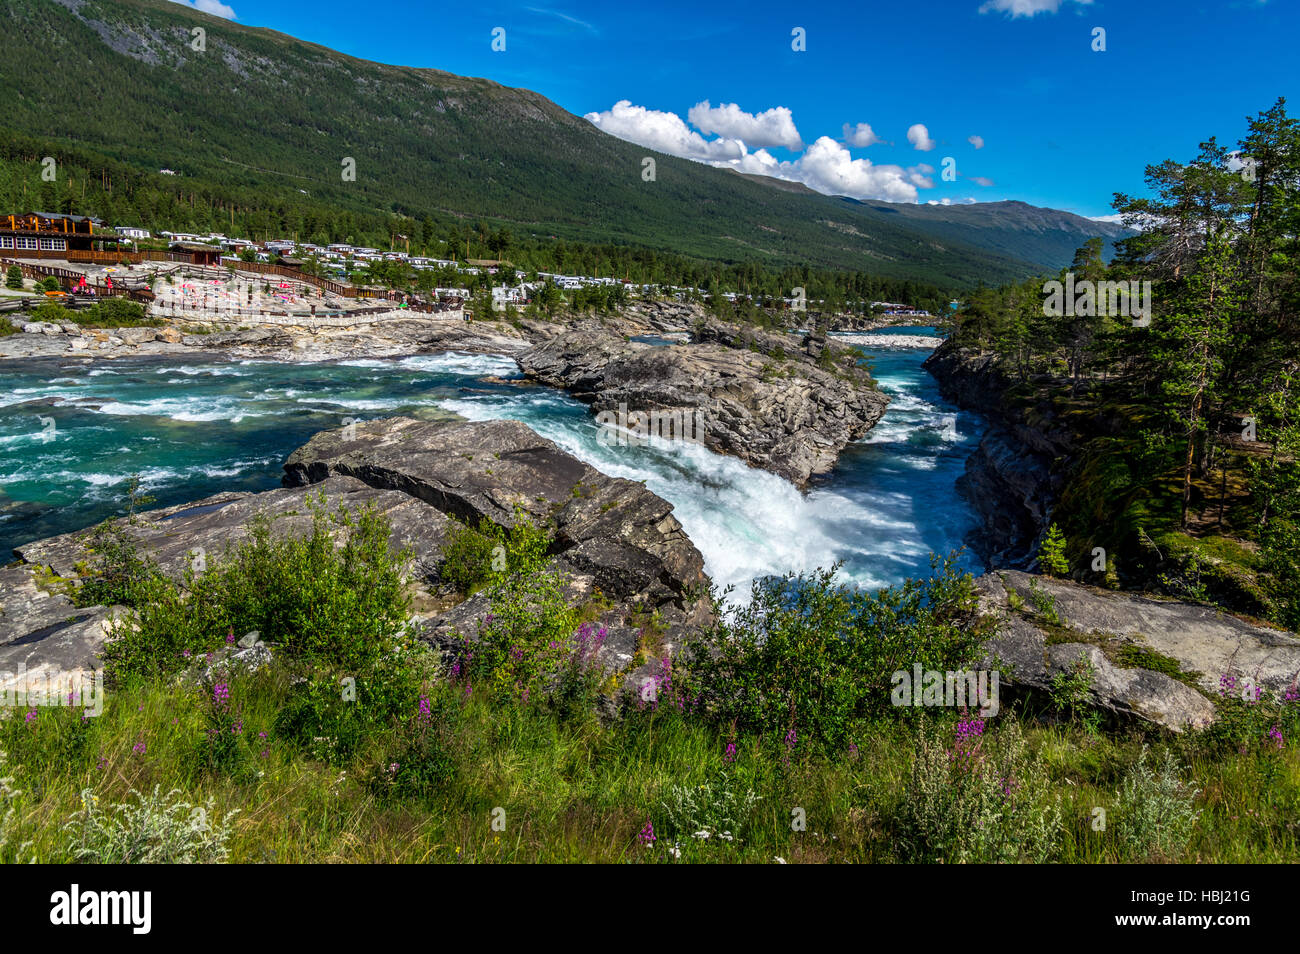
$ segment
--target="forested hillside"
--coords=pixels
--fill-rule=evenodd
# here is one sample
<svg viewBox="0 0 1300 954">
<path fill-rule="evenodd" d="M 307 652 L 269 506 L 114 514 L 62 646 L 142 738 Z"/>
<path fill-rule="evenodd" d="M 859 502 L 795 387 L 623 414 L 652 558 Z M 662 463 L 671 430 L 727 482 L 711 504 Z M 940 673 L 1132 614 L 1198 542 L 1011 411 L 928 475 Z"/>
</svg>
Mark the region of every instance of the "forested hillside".
<svg viewBox="0 0 1300 954">
<path fill-rule="evenodd" d="M 80 211 L 154 228 L 215 229 L 252 236 L 297 235 L 301 240 L 386 243 L 401 235 L 432 251 L 486 245 L 488 226 L 521 242 L 575 242 L 646 248 L 714 262 L 837 268 L 955 288 L 1021 278 L 1044 266 L 1056 267 L 1090 234 L 1113 238 L 1119 230 L 1064 213 L 1001 202 L 987 209 L 890 206 L 787 190 L 684 160 L 658 154 L 655 182 L 640 176 L 647 149 L 610 137 L 536 93 L 436 71 L 368 63 L 276 33 L 220 20 L 162 0 L 9 0 L 0 11 L 0 102 L 0 200 L 6 207 Z M 40 178 L 45 155 L 59 162 L 55 182 Z M 191 32 L 196 25 L 207 31 L 200 51 Z M 355 181 L 344 180 L 344 163 L 355 161 Z"/>
<path fill-rule="evenodd" d="M 1067 539 L 1068 567 L 1076 577 L 1157 586 L 1175 595 L 1218 600 L 1294 628 L 1300 625 L 1300 239 L 1300 126 L 1281 101 L 1252 120 L 1235 151 L 1210 139 L 1190 162 L 1165 161 L 1145 171 L 1152 199 L 1116 196 L 1115 208 L 1146 230 L 1121 244 L 1121 254 L 1107 266 L 1097 241 L 1082 247 L 1068 271 L 1079 296 L 1064 314 L 1046 315 L 1043 279 L 978 292 L 958 316 L 955 345 L 995 353 L 1007 386 L 1006 401 L 1026 426 L 1054 430 L 1077 448 L 1055 518 Z M 1150 283 L 1150 316 L 1135 316 L 1089 305 L 1087 292 L 1108 281 Z M 1093 567 L 1096 546 L 1108 553 L 1104 570 Z"/>
</svg>

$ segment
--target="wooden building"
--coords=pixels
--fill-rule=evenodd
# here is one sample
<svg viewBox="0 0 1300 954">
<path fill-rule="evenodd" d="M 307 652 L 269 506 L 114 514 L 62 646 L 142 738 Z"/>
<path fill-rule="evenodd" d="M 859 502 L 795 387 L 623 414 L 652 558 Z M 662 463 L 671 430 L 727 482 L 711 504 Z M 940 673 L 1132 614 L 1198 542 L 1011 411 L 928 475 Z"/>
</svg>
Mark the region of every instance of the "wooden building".
<svg viewBox="0 0 1300 954">
<path fill-rule="evenodd" d="M 188 242 L 173 242 L 168 246 L 171 253 L 187 256 L 192 264 L 196 265 L 215 266 L 220 267 L 222 263 L 222 251 L 220 247 Z"/>
<path fill-rule="evenodd" d="M 100 221 L 89 217 L 38 212 L 0 216 L 0 256 L 35 258 L 58 257 L 59 253 L 104 251 L 106 245 L 116 245 L 121 238 Z"/>
</svg>

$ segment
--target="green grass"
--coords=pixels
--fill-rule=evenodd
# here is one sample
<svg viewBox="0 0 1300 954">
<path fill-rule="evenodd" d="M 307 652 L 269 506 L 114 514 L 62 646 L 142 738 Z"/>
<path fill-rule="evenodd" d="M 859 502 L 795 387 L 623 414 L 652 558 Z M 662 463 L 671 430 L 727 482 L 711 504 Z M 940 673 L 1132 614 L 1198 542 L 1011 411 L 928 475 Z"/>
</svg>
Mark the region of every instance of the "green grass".
<svg viewBox="0 0 1300 954">
<path fill-rule="evenodd" d="M 1132 728 L 1104 735 L 1080 696 L 1068 720 L 1037 721 L 1033 711 L 1007 705 L 987 724 L 953 711 L 889 706 L 889 672 L 914 658 L 933 668 L 957 668 L 979 642 L 963 635 L 970 607 L 970 580 L 943 564 L 933 579 L 870 595 L 842 589 L 830 570 L 783 581 L 702 636 L 725 649 L 711 658 L 679 654 L 654 704 L 611 704 L 611 683 L 592 662 L 601 633 L 561 599 L 561 586 L 543 561 L 546 537 L 532 530 L 507 539 L 508 563 L 484 587 L 495 618 L 447 660 L 405 632 L 406 595 L 397 584 L 405 558 L 387 552 L 388 527 L 374 511 L 331 512 L 319 503 L 311 532 L 301 538 L 271 539 L 264 526 L 179 591 L 122 542 L 100 548 L 91 580 L 125 588 L 139 623 L 113 631 L 108 699 L 98 718 L 69 707 L 19 707 L 0 720 L 0 860 L 64 862 L 79 858 L 210 857 L 239 862 L 856 862 L 997 860 L 1286 862 L 1300 859 L 1295 818 L 1300 817 L 1300 701 L 1223 698 L 1214 729 L 1178 738 Z M 212 822 L 231 817 L 228 840 L 172 828 L 174 838 L 143 838 L 146 826 L 117 809 L 155 790 L 162 804 L 204 805 Z M 254 671 L 204 670 L 233 650 L 227 642 L 254 622 L 275 655 Z M 661 634 L 652 613 L 634 618 L 649 656 Z M 337 528 L 349 529 L 346 547 L 328 544 Z M 1100 809 L 1109 820 L 1105 831 L 1093 828 Z"/>
<path fill-rule="evenodd" d="M 454 783 L 414 798 L 388 798 L 365 782 L 390 758 L 391 735 L 379 734 L 341 766 L 305 758 L 292 742 L 273 734 L 275 712 L 288 689 L 272 675 L 235 682 L 231 695 L 243 708 L 245 733 L 271 730 L 252 778 L 190 777 L 187 759 L 203 730 L 201 690 L 153 686 L 117 692 L 90 726 L 80 756 L 56 762 L 43 744 L 57 720 L 77 717 L 69 710 L 45 710 L 29 725 L 20 716 L 4 728 L 19 797 L 5 855 L 12 861 L 21 842 L 42 861 L 69 860 L 69 837 L 62 826 L 81 809 L 81 791 L 89 788 L 104 805 L 128 800 L 129 792 L 181 787 L 191 803 L 213 798 L 217 814 L 238 810 L 229 847 L 232 862 L 669 862 L 671 843 L 680 844 L 681 861 L 898 862 L 899 819 L 912 761 L 912 729 L 886 719 L 877 724 L 853 757 L 831 759 L 787 752 L 778 741 L 740 739 L 734 762 L 724 764 L 727 736 L 671 712 L 645 713 L 609 725 L 590 720 L 566 724 L 537 706 L 500 707 L 449 686 L 438 690 L 458 712 Z M 1300 807 L 1300 758 L 1295 749 L 1257 749 L 1227 758 L 1187 741 L 1168 744 L 1186 764 L 1185 780 L 1200 791 L 1192 805 L 1201 812 L 1185 849 L 1164 861 L 1293 862 L 1299 859 L 1296 818 Z M 1030 727 L 1025 734 L 1029 749 L 1045 766 L 1051 798 L 1059 798 L 1063 832 L 1050 860 L 1064 862 L 1127 861 L 1115 832 L 1121 780 L 1142 750 L 1141 736 L 1097 737 L 1073 726 Z M 760 798 L 733 843 L 705 842 L 668 830 L 664 805 L 675 786 L 718 785 L 724 774 L 732 790 L 751 791 Z M 637 840 L 648 818 L 659 838 L 651 849 Z M 1108 812 L 1107 832 L 1092 830 L 1095 807 Z M 792 811 L 806 812 L 806 831 L 791 830 Z M 505 809 L 505 831 L 491 828 L 495 808 Z M 989 728 L 991 740 L 1007 730 Z M 14 745 L 25 732 L 31 743 Z"/>
</svg>

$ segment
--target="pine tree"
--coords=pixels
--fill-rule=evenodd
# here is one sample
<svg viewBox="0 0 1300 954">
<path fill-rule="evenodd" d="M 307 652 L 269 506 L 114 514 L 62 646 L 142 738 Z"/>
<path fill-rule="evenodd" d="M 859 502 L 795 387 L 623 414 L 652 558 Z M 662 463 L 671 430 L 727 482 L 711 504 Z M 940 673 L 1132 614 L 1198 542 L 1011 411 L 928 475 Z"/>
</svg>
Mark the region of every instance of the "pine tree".
<svg viewBox="0 0 1300 954">
<path fill-rule="evenodd" d="M 1065 554 L 1066 540 L 1061 529 L 1053 522 L 1049 527 L 1040 551 L 1040 564 L 1047 573 L 1052 576 L 1066 576 L 1069 571 L 1069 564 Z"/>
</svg>

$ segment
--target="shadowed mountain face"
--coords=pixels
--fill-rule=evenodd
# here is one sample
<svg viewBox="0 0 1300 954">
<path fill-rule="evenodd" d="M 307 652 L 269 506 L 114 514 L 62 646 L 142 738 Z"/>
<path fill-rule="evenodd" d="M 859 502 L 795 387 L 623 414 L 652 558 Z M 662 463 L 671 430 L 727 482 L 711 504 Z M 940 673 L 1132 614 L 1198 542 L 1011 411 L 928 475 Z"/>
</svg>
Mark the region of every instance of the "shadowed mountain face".
<svg viewBox="0 0 1300 954">
<path fill-rule="evenodd" d="M 660 154 L 611 137 L 536 93 L 439 71 L 369 63 L 271 31 L 220 20 L 163 0 L 7 0 L 0 10 L 0 102 L 0 138 L 24 143 L 5 150 L 12 167 L 47 154 L 75 153 L 81 167 L 117 161 L 138 172 L 139 187 L 208 189 L 242 208 L 274 209 L 289 203 L 305 211 L 302 232 L 311 235 L 311 215 L 394 213 L 433 218 L 482 217 L 526 235 L 639 245 L 714 260 L 838 267 L 949 286 L 1007 280 L 1062 266 L 1090 235 L 1114 238 L 1123 230 L 1072 215 L 1011 202 L 961 207 L 906 206 L 824 196 L 788 183 L 743 176 Z M 78 184 L 57 182 L 49 199 L 65 201 Z M 641 178 L 646 155 L 657 161 L 654 182 Z M 355 162 L 355 182 L 343 178 L 348 159 Z"/>
</svg>

